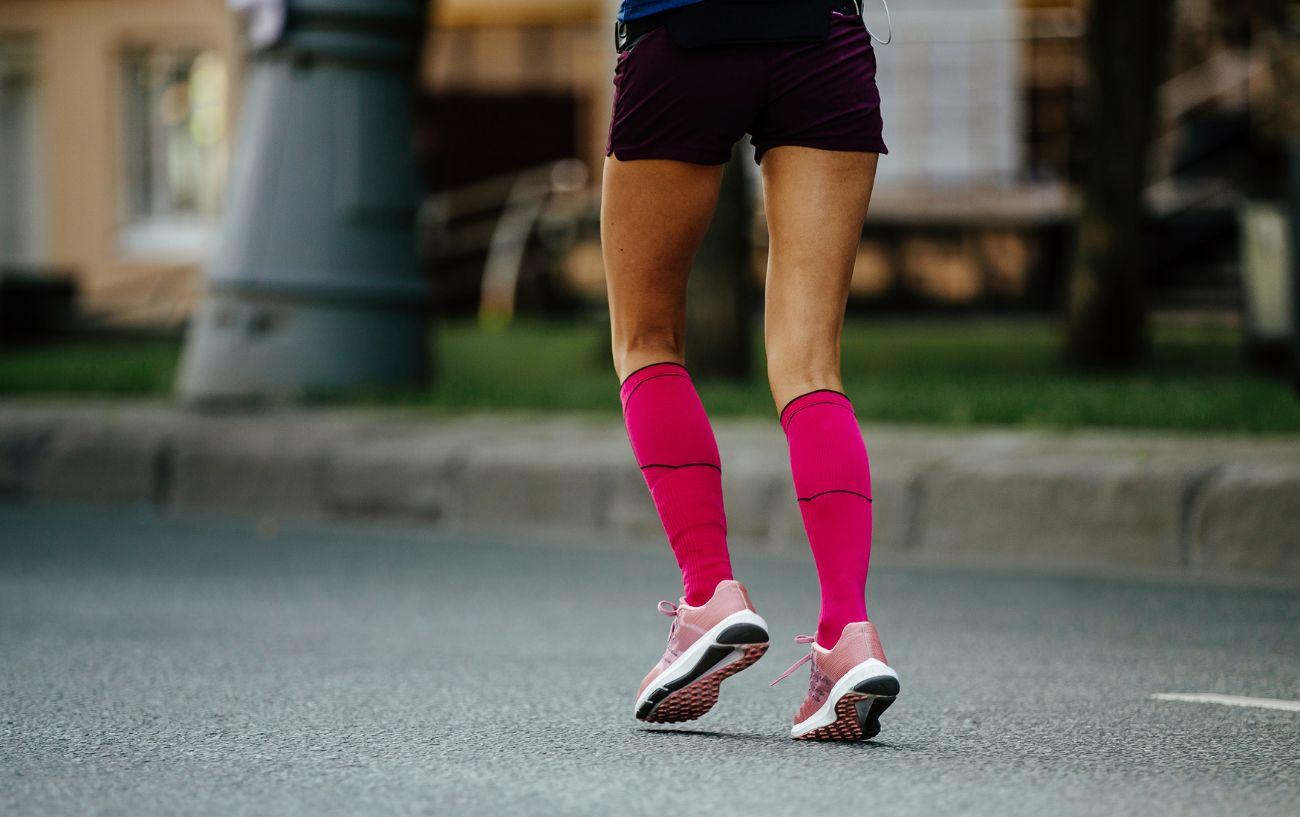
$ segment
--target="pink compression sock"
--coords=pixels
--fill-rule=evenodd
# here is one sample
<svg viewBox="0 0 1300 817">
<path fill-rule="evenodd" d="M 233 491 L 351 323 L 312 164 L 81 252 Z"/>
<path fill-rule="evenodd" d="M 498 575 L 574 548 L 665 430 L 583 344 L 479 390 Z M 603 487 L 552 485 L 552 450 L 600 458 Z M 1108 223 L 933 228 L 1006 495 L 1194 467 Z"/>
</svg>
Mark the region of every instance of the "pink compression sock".
<svg viewBox="0 0 1300 817">
<path fill-rule="evenodd" d="M 816 565 L 821 591 L 821 608 L 816 637 L 817 644 L 828 649 L 834 647 L 847 623 L 867 620 L 865 593 L 872 537 L 872 509 L 868 455 L 850 400 L 844 395 L 827 389 L 804 394 L 790 402 L 781 412 L 781 423 L 787 437 L 793 480 L 803 520 Z"/>
<path fill-rule="evenodd" d="M 720 459 L 714 435 L 703 406 L 685 367 L 674 363 L 658 363 L 636 370 L 623 382 L 620 393 L 629 440 L 682 573 L 685 603 L 694 607 L 708 602 L 718 582 L 733 579 L 726 541 L 726 523 L 722 491 Z"/>
</svg>

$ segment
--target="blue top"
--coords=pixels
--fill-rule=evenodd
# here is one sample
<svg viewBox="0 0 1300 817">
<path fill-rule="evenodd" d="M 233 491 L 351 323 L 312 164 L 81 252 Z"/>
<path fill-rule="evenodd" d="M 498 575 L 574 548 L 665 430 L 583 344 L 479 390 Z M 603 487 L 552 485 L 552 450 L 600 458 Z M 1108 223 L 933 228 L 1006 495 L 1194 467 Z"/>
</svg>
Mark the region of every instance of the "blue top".
<svg viewBox="0 0 1300 817">
<path fill-rule="evenodd" d="M 655 13 L 693 4 L 702 0 L 622 0 L 617 19 L 625 21 L 638 19 Z"/>
</svg>

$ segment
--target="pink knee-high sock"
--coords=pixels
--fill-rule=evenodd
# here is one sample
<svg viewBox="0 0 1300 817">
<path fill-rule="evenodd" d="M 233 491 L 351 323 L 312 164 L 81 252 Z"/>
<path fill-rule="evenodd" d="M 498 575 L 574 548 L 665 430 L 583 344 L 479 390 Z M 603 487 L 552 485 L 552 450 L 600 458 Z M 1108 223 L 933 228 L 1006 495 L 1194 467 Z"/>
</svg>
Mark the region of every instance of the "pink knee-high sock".
<svg viewBox="0 0 1300 817">
<path fill-rule="evenodd" d="M 726 525 L 718 448 L 707 415 L 686 369 L 674 362 L 649 365 L 634 372 L 623 382 L 620 393 L 628 436 L 683 577 L 685 603 L 694 607 L 708 602 L 719 582 L 733 578 L 726 541 Z"/>
<path fill-rule="evenodd" d="M 821 608 L 816 637 L 817 644 L 827 649 L 834 647 L 847 623 L 867 620 L 865 593 L 872 537 L 872 509 L 868 454 L 849 398 L 837 392 L 821 389 L 793 399 L 781 412 L 781 423 L 787 437 L 793 480 L 806 532 L 814 557 L 821 590 Z"/>
</svg>

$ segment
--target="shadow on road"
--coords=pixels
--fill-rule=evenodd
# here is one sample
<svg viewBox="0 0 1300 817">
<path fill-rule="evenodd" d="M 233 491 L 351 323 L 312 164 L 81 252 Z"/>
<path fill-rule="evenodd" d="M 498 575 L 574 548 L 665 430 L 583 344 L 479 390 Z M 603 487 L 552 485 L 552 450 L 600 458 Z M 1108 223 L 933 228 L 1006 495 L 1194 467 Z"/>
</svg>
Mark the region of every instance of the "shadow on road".
<svg viewBox="0 0 1300 817">
<path fill-rule="evenodd" d="M 713 739 L 719 739 L 756 742 L 774 742 L 778 737 L 768 734 L 727 733 L 701 730 L 662 728 L 641 728 L 640 732 L 647 735 L 666 736 L 692 736 Z"/>
<path fill-rule="evenodd" d="M 784 746 L 794 743 L 784 735 L 721 732 L 693 729 L 667 728 L 640 728 L 640 732 L 645 735 L 666 736 L 685 736 L 748 742 L 761 742 Z M 891 751 L 916 751 L 917 747 L 872 740 L 852 743 L 836 742 L 822 743 L 817 745 L 834 746 L 849 749 L 864 751 L 886 750 Z"/>
</svg>

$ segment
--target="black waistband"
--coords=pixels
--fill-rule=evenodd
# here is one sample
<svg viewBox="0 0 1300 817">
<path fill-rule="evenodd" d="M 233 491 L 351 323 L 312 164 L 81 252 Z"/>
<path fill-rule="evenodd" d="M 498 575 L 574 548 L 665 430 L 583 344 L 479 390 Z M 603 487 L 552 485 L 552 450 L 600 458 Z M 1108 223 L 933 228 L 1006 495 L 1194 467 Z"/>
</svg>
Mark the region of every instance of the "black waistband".
<svg viewBox="0 0 1300 817">
<path fill-rule="evenodd" d="M 615 25 L 615 45 L 618 52 L 626 51 L 638 39 L 651 31 L 679 20 L 685 15 L 698 15 L 725 6 L 732 8 L 741 7 L 747 2 L 762 3 L 768 5 L 787 5 L 793 7 L 801 7 L 807 4 L 804 0 L 716 0 L 702 0 L 699 2 L 659 12 L 629 21 L 618 20 Z M 861 15 L 861 10 L 858 0 L 832 0 L 829 11 L 837 11 L 852 15 Z M 784 38 L 779 35 L 773 35 L 772 42 L 780 41 Z"/>
</svg>

